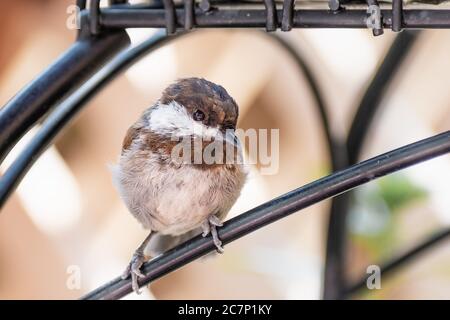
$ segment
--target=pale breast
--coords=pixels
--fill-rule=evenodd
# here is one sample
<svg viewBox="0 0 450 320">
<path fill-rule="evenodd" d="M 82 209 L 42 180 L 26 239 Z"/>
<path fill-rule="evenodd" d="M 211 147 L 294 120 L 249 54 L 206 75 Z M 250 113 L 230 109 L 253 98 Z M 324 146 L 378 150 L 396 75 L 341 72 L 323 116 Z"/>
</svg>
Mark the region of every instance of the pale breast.
<svg viewBox="0 0 450 320">
<path fill-rule="evenodd" d="M 225 165 L 207 169 L 192 165 L 184 165 L 177 167 L 167 164 L 162 164 L 155 155 L 148 154 L 144 157 L 133 155 L 125 154 L 114 171 L 115 183 L 130 212 L 139 220 L 144 227 L 161 233 L 174 235 L 181 234 L 198 227 L 210 214 L 217 214 L 222 220 L 238 197 L 245 180 L 245 171 L 242 165 Z"/>
</svg>

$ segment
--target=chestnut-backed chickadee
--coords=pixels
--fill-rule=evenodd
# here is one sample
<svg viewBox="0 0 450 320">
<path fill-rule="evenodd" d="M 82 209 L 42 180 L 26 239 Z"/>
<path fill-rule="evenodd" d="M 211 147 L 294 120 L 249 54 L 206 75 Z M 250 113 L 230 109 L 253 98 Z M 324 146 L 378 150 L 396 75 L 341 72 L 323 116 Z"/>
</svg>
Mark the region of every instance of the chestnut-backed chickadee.
<svg viewBox="0 0 450 320">
<path fill-rule="evenodd" d="M 216 228 L 222 226 L 222 221 L 238 197 L 246 178 L 246 171 L 242 161 L 241 147 L 234 131 L 238 116 L 238 106 L 223 87 L 201 78 L 186 78 L 176 82 L 165 89 L 160 99 L 143 113 L 136 123 L 129 128 L 125 137 L 119 161 L 113 172 L 115 184 L 128 209 L 134 216 L 150 233 L 134 254 L 122 278 L 132 277 L 132 288 L 139 294 L 138 277 L 143 277 L 140 268 L 148 258 L 168 249 L 183 240 L 201 232 L 203 236 L 211 235 L 218 252 L 223 252 L 222 244 L 218 236 Z"/>
</svg>

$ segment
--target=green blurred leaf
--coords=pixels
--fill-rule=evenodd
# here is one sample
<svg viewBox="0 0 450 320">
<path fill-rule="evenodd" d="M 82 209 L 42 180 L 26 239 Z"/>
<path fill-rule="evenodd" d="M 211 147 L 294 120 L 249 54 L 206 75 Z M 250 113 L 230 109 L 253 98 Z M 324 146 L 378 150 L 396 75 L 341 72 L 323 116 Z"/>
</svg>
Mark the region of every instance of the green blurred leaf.
<svg viewBox="0 0 450 320">
<path fill-rule="evenodd" d="M 377 182 L 379 187 L 378 190 L 380 196 L 385 202 L 391 211 L 391 213 L 403 207 L 408 205 L 413 202 L 419 200 L 426 198 L 427 194 L 425 190 L 411 182 L 406 175 L 402 174 L 395 174 L 384 177 Z"/>
</svg>

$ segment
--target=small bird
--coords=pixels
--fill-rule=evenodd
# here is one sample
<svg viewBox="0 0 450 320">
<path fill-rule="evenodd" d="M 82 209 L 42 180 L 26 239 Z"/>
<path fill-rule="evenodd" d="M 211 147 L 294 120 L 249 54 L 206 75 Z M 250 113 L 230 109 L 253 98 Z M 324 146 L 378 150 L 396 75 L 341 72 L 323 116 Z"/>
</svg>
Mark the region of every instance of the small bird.
<svg viewBox="0 0 450 320">
<path fill-rule="evenodd" d="M 246 179 L 247 171 L 243 163 L 241 146 L 235 132 L 239 111 L 236 103 L 223 87 L 201 78 L 185 78 L 177 81 L 166 88 L 157 102 L 143 112 L 140 118 L 129 128 L 123 141 L 122 150 L 118 163 L 113 168 L 113 178 L 120 195 L 128 209 L 144 228 L 150 230 L 149 234 L 135 252 L 121 278 L 126 279 L 131 275 L 133 291 L 139 293 L 138 277 L 144 277 L 140 270 L 144 262 L 156 255 L 193 236 L 201 233 L 205 237 L 210 234 L 219 254 L 224 251 L 217 232 L 228 212 L 239 196 Z"/>
</svg>

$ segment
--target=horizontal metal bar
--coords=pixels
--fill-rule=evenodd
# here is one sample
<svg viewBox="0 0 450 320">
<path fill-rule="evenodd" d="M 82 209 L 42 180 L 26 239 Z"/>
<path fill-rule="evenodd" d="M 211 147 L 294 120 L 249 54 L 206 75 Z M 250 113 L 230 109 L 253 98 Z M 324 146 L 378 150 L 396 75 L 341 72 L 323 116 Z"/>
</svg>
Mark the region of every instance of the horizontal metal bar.
<svg viewBox="0 0 450 320">
<path fill-rule="evenodd" d="M 225 244 L 229 243 L 267 225 L 318 202 L 337 195 L 377 178 L 434 157 L 445 154 L 450 152 L 450 130 L 446 132 L 397 149 L 342 170 L 294 190 L 246 212 L 224 223 L 224 226 L 219 229 L 219 236 Z M 141 269 L 145 276 L 139 280 L 141 286 L 146 284 L 206 254 L 215 250 L 214 244 L 211 237 L 204 237 L 198 236 L 147 262 Z M 123 280 L 118 277 L 83 297 L 85 299 L 119 299 L 132 291 L 130 279 Z"/>
<path fill-rule="evenodd" d="M 195 21 L 195 27 L 202 28 L 264 28 L 266 24 L 266 13 L 264 9 L 243 9 L 222 8 L 208 12 L 196 10 Z M 293 28 L 367 28 L 366 22 L 367 14 L 366 10 L 345 10 L 334 12 L 327 10 L 295 10 L 293 18 Z M 105 8 L 101 12 L 101 26 L 107 28 L 164 28 L 166 24 L 164 10 L 160 9 Z M 450 28 L 450 10 L 404 10 L 403 19 L 403 28 Z M 383 20 L 383 27 L 392 28 L 392 10 L 382 10 Z M 183 28 L 185 17 L 183 9 L 176 9 L 177 28 Z M 277 26 L 281 28 L 282 11 L 277 9 Z"/>
</svg>

